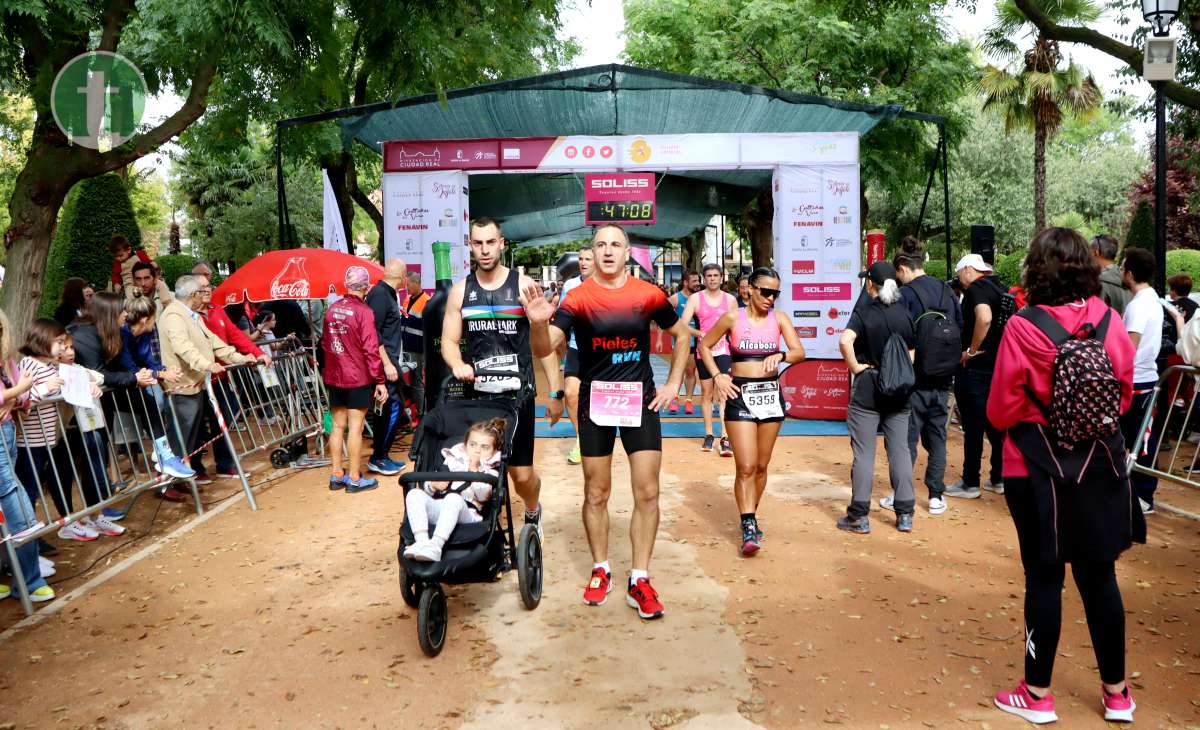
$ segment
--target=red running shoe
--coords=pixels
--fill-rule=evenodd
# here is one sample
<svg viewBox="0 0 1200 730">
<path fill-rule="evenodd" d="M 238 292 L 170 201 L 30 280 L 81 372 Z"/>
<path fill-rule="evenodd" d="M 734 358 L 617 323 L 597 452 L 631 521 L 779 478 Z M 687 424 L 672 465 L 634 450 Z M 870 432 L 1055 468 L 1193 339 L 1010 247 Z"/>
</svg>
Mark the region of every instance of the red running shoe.
<svg viewBox="0 0 1200 730">
<path fill-rule="evenodd" d="M 595 606 L 599 606 L 604 604 L 607 600 L 607 595 L 612 590 L 611 581 L 611 573 L 606 571 L 600 567 L 596 567 L 592 572 L 591 578 L 588 585 L 585 589 L 583 599 L 584 605 Z"/>
<path fill-rule="evenodd" d="M 685 414 L 690 415 L 694 414 L 694 408 L 693 404 L 691 400 L 687 400 L 685 403 L 684 410 Z"/>
<path fill-rule="evenodd" d="M 670 402 L 668 409 L 669 414 L 677 414 L 679 409 L 679 403 L 677 398 L 673 398 Z"/>
<path fill-rule="evenodd" d="M 650 584 L 649 580 L 645 578 L 640 578 L 628 588 L 627 604 L 631 607 L 636 609 L 640 618 L 649 620 L 661 618 L 664 613 L 664 608 L 655 590 Z"/>
</svg>

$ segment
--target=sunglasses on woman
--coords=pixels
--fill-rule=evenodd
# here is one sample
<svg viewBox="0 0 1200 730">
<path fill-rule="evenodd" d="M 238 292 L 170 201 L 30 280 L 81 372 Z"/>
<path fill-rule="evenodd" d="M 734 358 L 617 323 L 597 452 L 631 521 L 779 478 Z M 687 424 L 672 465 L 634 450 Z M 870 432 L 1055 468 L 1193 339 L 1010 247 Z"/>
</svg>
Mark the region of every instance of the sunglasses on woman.
<svg viewBox="0 0 1200 730">
<path fill-rule="evenodd" d="M 765 288 L 754 286 L 753 288 L 759 292 L 764 298 L 777 298 L 781 293 L 780 289 Z"/>
</svg>

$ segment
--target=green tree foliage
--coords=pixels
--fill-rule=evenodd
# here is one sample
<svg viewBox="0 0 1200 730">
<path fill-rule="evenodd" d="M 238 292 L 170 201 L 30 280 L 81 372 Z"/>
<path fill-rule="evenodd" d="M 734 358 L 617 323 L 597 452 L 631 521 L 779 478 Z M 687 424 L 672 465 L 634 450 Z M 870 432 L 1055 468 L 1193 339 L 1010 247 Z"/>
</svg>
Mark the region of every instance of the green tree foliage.
<svg viewBox="0 0 1200 730">
<path fill-rule="evenodd" d="M 1150 202 L 1143 200 L 1137 204 L 1124 243 L 1125 247 L 1137 247 L 1153 252 L 1155 248 L 1155 231 L 1153 210 Z"/>
<path fill-rule="evenodd" d="M 1020 283 L 1021 272 L 1025 256 L 1025 250 L 1019 250 L 996 258 L 994 269 L 996 275 L 1005 285 L 1010 287 Z"/>
<path fill-rule="evenodd" d="M 144 248 L 153 256 L 157 256 L 160 251 L 165 252 L 170 213 L 167 186 L 159 173 L 153 168 L 147 168 L 141 171 L 130 173 L 126 181 L 135 216 L 142 234 Z"/>
<path fill-rule="evenodd" d="M 45 285 L 46 296 L 42 300 L 40 310 L 43 314 L 52 314 L 60 299 L 63 285 L 67 278 L 77 276 L 106 289 L 111 279 L 113 259 L 108 248 L 112 235 L 123 235 L 137 251 L 141 246 L 141 235 L 125 181 L 114 173 L 84 180 L 73 190 L 64 209 L 50 252 Z"/>
<path fill-rule="evenodd" d="M 1065 120 L 1062 130 L 1047 146 L 1047 217 L 1053 221 L 1068 221 L 1075 227 L 1110 233 L 1122 240 L 1129 222 L 1129 190 L 1149 166 L 1145 151 L 1134 142 L 1124 105 L 1103 109 L 1093 121 Z M 997 251 L 1004 253 L 1025 248 L 1034 235 L 1033 195 L 1030 183 L 1034 146 L 1032 136 L 1026 133 L 1005 136 L 999 116 L 981 112 L 979 99 L 967 99 L 962 103 L 969 117 L 969 132 L 949 159 L 954 251 L 969 249 L 969 224 L 984 223 L 995 225 Z M 913 231 L 921 200 L 915 195 L 896 210 L 887 197 L 868 192 L 871 208 L 870 225 L 888 227 L 889 238 L 896 237 L 894 231 Z M 935 185 L 926 214 L 927 223 L 943 220 L 942 198 Z M 933 237 L 926 243 L 935 258 L 943 259 L 944 238 Z"/>
<path fill-rule="evenodd" d="M 954 39 L 941 17 L 948 4 L 942 0 L 891 2 L 812 0 L 626 0 L 626 58 L 635 65 L 848 100 L 880 104 L 902 104 L 906 109 L 949 116 L 951 143 L 961 136 L 965 120 L 956 103 L 974 78 L 973 51 L 967 42 Z M 923 186 L 936 147 L 936 132 L 921 122 L 899 119 L 878 125 L 862 139 L 862 175 L 865 190 L 883 190 L 897 208 Z M 768 256 L 772 237 L 756 233 L 755 224 L 770 220 L 770 200 L 767 194 L 751 205 L 744 237 L 754 238 L 755 263 L 763 263 L 764 247 Z"/>
<path fill-rule="evenodd" d="M 1023 128 L 1034 133 L 1034 217 L 1036 230 L 1044 228 L 1046 220 L 1046 147 L 1048 140 L 1056 134 L 1066 117 L 1088 120 L 1099 111 L 1103 96 L 1090 73 L 1070 62 L 1062 69 L 1063 56 L 1056 41 L 1049 39 L 1032 25 L 1011 0 L 1003 0 L 997 4 L 995 22 L 985 34 L 984 47 L 989 53 L 1012 65 L 1008 68 L 986 65 L 980 77 L 979 86 L 985 96 L 984 111 L 995 110 L 1004 117 L 1006 135 Z M 1095 21 L 1100 15 L 1099 9 L 1088 0 L 1037 0 L 1042 10 L 1058 22 L 1086 23 Z M 1018 34 L 1032 37 L 1032 46 L 1023 50 L 1011 38 Z"/>
<path fill-rule="evenodd" d="M 12 195 L 17 175 L 24 163 L 24 154 L 31 140 L 34 115 L 32 102 L 19 95 L 0 91 L 0 202 L 8 200 Z M 9 222 L 8 206 L 2 206 L 0 210 L 0 231 L 7 230 Z M 5 249 L 0 249 L 0 263 L 4 260 Z"/>
</svg>

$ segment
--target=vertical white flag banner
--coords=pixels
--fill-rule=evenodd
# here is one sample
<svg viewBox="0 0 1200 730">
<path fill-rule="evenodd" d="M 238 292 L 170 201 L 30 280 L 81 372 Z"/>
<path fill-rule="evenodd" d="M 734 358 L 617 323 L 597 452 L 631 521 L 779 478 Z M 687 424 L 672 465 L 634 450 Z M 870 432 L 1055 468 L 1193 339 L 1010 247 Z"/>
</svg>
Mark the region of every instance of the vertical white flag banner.
<svg viewBox="0 0 1200 730">
<path fill-rule="evenodd" d="M 410 270 L 421 273 L 423 288 L 432 289 L 435 283 L 435 274 L 432 244 L 440 240 L 451 244 L 451 277 L 456 280 L 465 275 L 469 253 L 466 246 L 467 222 L 467 175 L 459 170 L 427 173 L 387 173 L 383 175 L 384 214 L 384 259 L 402 258 Z"/>
<path fill-rule="evenodd" d="M 858 166 L 840 165 L 822 167 L 781 166 L 777 168 L 773 182 L 775 213 L 773 224 L 776 269 L 780 272 L 782 293 L 778 306 L 790 315 L 809 357 L 816 359 L 840 359 L 838 342 L 847 322 L 858 291 L 859 247 L 857 243 L 858 209 Z"/>
<path fill-rule="evenodd" d="M 337 202 L 327 171 L 322 169 L 324 195 L 323 214 L 323 232 L 324 248 L 339 251 L 345 253 L 351 253 Z"/>
</svg>

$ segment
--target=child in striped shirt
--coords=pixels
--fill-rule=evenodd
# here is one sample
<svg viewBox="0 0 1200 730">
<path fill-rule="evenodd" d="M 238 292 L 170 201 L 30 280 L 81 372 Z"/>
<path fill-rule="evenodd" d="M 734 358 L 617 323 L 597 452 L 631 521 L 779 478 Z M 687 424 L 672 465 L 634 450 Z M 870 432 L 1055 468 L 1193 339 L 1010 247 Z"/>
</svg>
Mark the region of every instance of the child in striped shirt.
<svg viewBox="0 0 1200 730">
<path fill-rule="evenodd" d="M 34 384 L 29 392 L 31 406 L 18 418 L 16 475 L 27 491 L 31 503 L 36 506 L 43 490 L 49 493 L 60 515 L 65 518 L 71 513 L 65 492 L 71 483 L 60 484 L 58 470 L 51 467 L 53 449 L 59 441 L 61 421 L 57 402 L 43 402 L 58 397 L 64 381 L 58 374 L 58 359 L 62 353 L 67 332 L 61 324 L 51 318 L 38 318 L 26 328 L 25 339 L 19 352 L 24 356 L 18 364 L 19 369 L 32 376 Z M 68 524 L 58 532 L 61 539 L 88 541 L 96 539 L 100 533 L 76 520 Z"/>
</svg>

